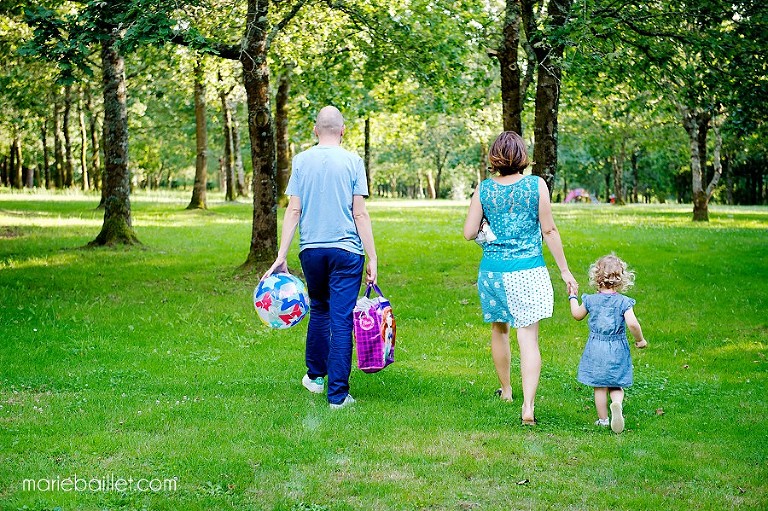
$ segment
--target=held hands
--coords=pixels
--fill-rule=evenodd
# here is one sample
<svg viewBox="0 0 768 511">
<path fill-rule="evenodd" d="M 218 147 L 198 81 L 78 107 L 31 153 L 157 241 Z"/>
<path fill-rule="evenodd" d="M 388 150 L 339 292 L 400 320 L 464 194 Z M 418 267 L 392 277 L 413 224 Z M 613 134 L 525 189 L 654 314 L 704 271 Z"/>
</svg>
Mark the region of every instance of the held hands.
<svg viewBox="0 0 768 511">
<path fill-rule="evenodd" d="M 561 272 L 561 276 L 567 287 L 567 291 L 569 296 L 574 295 L 578 295 L 578 291 L 579 287 L 578 283 L 573 276 L 570 271 L 566 270 L 566 271 Z"/>
<path fill-rule="evenodd" d="M 643 340 L 637 341 L 635 343 L 635 347 L 639 349 L 643 349 L 643 348 L 647 347 L 648 343 L 645 339 L 641 339 Z"/>
</svg>

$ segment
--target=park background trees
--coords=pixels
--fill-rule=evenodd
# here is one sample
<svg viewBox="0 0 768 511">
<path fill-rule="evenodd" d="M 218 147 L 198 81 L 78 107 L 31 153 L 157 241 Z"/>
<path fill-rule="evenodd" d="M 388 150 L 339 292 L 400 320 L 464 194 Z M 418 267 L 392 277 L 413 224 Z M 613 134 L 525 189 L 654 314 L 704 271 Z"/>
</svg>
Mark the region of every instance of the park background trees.
<svg viewBox="0 0 768 511">
<path fill-rule="evenodd" d="M 381 4 L 358 0 L 243 1 L 235 3 L 213 0 L 167 3 L 148 0 L 123 0 L 109 3 L 52 1 L 40 6 L 10 0 L 0 3 L 0 178 L 4 187 L 81 188 L 103 197 L 106 213 L 130 219 L 130 189 L 169 187 L 189 190 L 191 207 L 206 207 L 205 191 L 221 189 L 229 201 L 249 196 L 254 208 L 252 239 L 247 264 L 270 258 L 277 246 L 276 205 L 286 181 L 290 155 L 310 146 L 313 116 L 323 104 L 335 103 L 347 116 L 346 146 L 364 155 L 373 196 L 419 198 L 465 197 L 484 175 L 486 146 L 500 129 L 521 130 L 535 159 L 533 171 L 546 179 L 555 199 L 564 198 L 570 188 L 583 187 L 602 200 L 612 196 L 616 203 L 672 200 L 693 202 L 694 219 L 706 220 L 708 202 L 766 203 L 765 99 L 767 95 L 768 14 L 760 2 L 707 0 L 692 4 L 676 0 L 627 6 L 610 1 L 514 0 L 445 2 L 402 0 Z M 117 121 L 105 97 L 99 49 L 114 36 L 125 64 L 127 157 L 113 157 L 114 145 L 106 136 Z"/>
</svg>

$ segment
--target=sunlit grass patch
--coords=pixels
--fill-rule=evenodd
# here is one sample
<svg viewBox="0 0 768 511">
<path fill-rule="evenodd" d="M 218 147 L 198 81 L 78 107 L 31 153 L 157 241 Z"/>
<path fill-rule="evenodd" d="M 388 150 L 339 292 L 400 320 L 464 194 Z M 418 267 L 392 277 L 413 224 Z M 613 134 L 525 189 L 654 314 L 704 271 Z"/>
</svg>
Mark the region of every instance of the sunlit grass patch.
<svg viewBox="0 0 768 511">
<path fill-rule="evenodd" d="M 330 411 L 323 395 L 309 395 L 300 384 L 306 321 L 287 331 L 268 330 L 256 317 L 251 301 L 256 276 L 236 276 L 235 269 L 247 256 L 252 210 L 247 199 L 233 205 L 214 198 L 208 211 L 186 211 L 187 197 L 180 192 L 166 196 L 136 195 L 132 214 L 144 248 L 82 250 L 101 228 L 96 196 L 0 194 L 0 329 L 0 501 L 10 509 L 196 509 L 339 510 L 378 509 L 762 509 L 768 501 L 766 456 L 768 452 L 766 384 L 768 209 L 712 207 L 710 224 L 691 223 L 690 205 L 627 206 L 555 205 L 554 212 L 571 269 L 587 293 L 587 268 L 597 257 L 615 250 L 637 273 L 636 286 L 629 291 L 650 346 L 634 353 L 635 383 L 626 396 L 627 430 L 620 436 L 595 428 L 592 390 L 575 381 L 576 367 L 587 336 L 587 325 L 570 319 L 566 293 L 550 254 L 544 249 L 555 289 L 555 316 L 541 322 L 542 376 L 536 406 L 538 427 L 520 426 L 519 360 L 512 336 L 514 403 L 502 403 L 492 395 L 498 385 L 490 354 L 490 327 L 481 321 L 475 281 L 481 250 L 461 236 L 467 202 L 371 201 L 370 208 L 379 255 L 380 285 L 394 306 L 398 322 L 397 363 L 372 376 L 354 369 L 350 385 L 358 404 L 350 409 Z M 65 477 L 75 473 L 85 476 L 160 477 L 178 481 L 174 492 L 24 492 L 23 478 Z M 296 242 L 288 258 L 291 270 L 300 270 Z"/>
</svg>

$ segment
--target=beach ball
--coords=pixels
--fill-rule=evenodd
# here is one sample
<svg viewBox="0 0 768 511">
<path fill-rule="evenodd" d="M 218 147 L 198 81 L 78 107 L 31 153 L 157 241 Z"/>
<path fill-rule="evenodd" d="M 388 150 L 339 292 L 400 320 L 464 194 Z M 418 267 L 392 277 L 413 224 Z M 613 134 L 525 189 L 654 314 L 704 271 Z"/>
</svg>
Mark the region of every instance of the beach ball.
<svg viewBox="0 0 768 511">
<path fill-rule="evenodd" d="M 254 292 L 254 306 L 259 317 L 268 327 L 281 329 L 291 327 L 299 323 L 309 311 L 309 298 L 304 283 L 297 277 L 288 273 L 276 273 L 259 282 Z"/>
</svg>

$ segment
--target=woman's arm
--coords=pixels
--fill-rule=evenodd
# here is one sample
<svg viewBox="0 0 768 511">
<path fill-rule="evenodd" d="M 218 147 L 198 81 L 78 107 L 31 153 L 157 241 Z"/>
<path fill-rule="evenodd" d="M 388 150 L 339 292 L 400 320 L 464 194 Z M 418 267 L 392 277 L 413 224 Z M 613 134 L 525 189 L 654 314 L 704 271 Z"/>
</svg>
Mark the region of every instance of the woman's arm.
<svg viewBox="0 0 768 511">
<path fill-rule="evenodd" d="M 463 232 L 465 239 L 469 241 L 474 240 L 477 236 L 483 216 L 482 206 L 479 199 L 479 184 L 472 196 L 469 208 L 465 222 Z"/>
<path fill-rule="evenodd" d="M 539 220 L 542 232 L 543 238 L 555 260 L 557 265 L 560 270 L 562 279 L 567 285 L 569 295 L 578 289 L 578 284 L 569 269 L 565 256 L 561 239 L 553 218 L 548 188 L 544 180 L 539 177 Z"/>
</svg>

